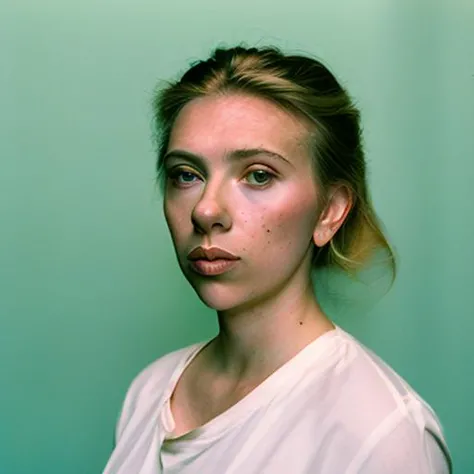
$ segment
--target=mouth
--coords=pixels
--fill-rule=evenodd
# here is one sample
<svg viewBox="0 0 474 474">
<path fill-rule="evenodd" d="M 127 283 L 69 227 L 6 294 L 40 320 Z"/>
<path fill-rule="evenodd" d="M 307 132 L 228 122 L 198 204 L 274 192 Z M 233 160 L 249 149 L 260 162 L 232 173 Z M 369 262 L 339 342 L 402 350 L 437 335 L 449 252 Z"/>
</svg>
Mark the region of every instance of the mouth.
<svg viewBox="0 0 474 474">
<path fill-rule="evenodd" d="M 200 259 L 190 260 L 190 265 L 193 270 L 197 273 L 201 275 L 208 276 L 214 276 L 223 274 L 229 271 L 237 265 L 238 265 L 238 260 L 234 259 L 233 260 L 229 259 L 220 258 L 212 260 L 204 259 Z"/>
<path fill-rule="evenodd" d="M 206 276 L 211 276 L 220 275 L 229 271 L 237 265 L 240 258 L 228 251 L 218 247 L 205 248 L 200 246 L 190 252 L 187 257 L 190 263 L 190 267 L 198 274 Z"/>
<path fill-rule="evenodd" d="M 205 261 L 212 262 L 218 260 L 235 261 L 240 259 L 231 253 L 223 249 L 216 247 L 206 248 L 199 246 L 191 251 L 188 255 L 188 260 L 193 261 Z"/>
</svg>

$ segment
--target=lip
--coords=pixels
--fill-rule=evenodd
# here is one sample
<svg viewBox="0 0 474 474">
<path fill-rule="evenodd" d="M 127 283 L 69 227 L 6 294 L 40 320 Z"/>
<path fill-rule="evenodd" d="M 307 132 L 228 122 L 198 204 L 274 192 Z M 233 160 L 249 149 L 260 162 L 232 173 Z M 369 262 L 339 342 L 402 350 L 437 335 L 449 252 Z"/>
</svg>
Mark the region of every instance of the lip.
<svg viewBox="0 0 474 474">
<path fill-rule="evenodd" d="M 232 261 L 239 260 L 239 258 L 231 253 L 223 249 L 216 247 L 205 248 L 200 246 L 191 251 L 188 255 L 188 260 L 193 261 L 202 260 L 211 262 L 215 260 L 223 260 Z"/>
<path fill-rule="evenodd" d="M 227 259 L 217 259 L 212 261 L 204 259 L 199 259 L 195 260 L 191 260 L 190 265 L 193 270 L 199 274 L 206 276 L 211 276 L 220 275 L 229 271 L 237 265 L 238 265 L 238 261 L 234 259 L 233 260 Z"/>
</svg>

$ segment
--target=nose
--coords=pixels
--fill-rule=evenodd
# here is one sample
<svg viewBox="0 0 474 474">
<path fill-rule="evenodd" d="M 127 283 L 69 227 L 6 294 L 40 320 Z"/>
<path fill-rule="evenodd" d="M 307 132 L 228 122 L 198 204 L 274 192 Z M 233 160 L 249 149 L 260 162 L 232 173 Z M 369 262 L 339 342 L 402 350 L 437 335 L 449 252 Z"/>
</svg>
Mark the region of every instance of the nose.
<svg viewBox="0 0 474 474">
<path fill-rule="evenodd" d="M 196 229 L 201 233 L 208 234 L 216 228 L 224 230 L 230 229 L 232 223 L 230 215 L 227 208 L 227 201 L 224 197 L 226 191 L 220 187 L 216 186 L 212 187 L 209 186 L 204 189 L 203 193 L 193 209 L 192 216 L 192 221 Z"/>
</svg>

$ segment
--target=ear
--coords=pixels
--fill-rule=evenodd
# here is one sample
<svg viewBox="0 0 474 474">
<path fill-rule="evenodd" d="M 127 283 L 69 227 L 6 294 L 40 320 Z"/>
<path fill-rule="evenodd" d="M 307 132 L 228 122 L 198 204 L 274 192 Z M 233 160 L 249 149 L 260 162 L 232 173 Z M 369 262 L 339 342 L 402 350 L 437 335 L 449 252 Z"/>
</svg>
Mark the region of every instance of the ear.
<svg viewBox="0 0 474 474">
<path fill-rule="evenodd" d="M 320 216 L 314 231 L 313 236 L 314 243 L 318 247 L 322 247 L 330 241 L 344 222 L 353 204 L 353 195 L 350 189 L 344 184 L 338 184 L 329 190 L 327 203 Z"/>
</svg>

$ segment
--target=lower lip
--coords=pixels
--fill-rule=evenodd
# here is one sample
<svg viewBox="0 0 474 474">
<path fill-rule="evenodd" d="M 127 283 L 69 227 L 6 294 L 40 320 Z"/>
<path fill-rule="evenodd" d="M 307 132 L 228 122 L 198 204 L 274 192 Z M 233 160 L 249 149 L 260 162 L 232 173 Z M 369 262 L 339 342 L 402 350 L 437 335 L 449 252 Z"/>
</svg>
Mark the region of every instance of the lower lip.
<svg viewBox="0 0 474 474">
<path fill-rule="evenodd" d="M 198 273 L 206 276 L 210 276 L 219 275 L 224 273 L 235 267 L 238 261 L 236 260 L 218 259 L 211 261 L 201 259 L 199 260 L 191 261 L 190 263 L 192 268 Z"/>
</svg>

